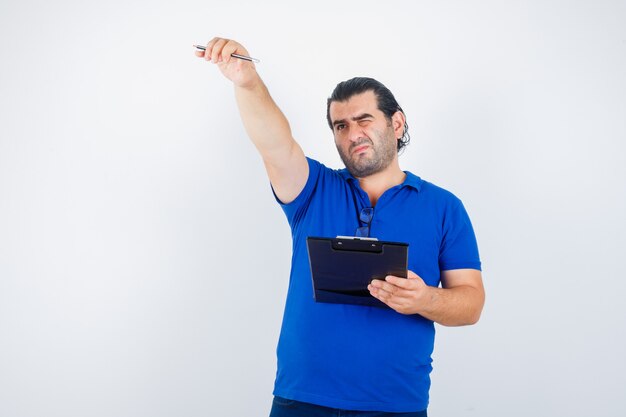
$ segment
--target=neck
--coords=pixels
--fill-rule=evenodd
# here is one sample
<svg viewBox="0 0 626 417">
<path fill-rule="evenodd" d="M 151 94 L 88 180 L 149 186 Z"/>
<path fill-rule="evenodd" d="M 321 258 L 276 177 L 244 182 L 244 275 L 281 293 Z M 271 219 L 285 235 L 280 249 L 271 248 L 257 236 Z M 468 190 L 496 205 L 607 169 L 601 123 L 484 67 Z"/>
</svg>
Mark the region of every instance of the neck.
<svg viewBox="0 0 626 417">
<path fill-rule="evenodd" d="M 368 195 L 371 204 L 373 208 L 382 194 L 389 189 L 404 182 L 406 175 L 400 168 L 396 159 L 395 163 L 390 164 L 388 167 L 381 171 L 366 177 L 357 178 L 360 186 Z"/>
</svg>

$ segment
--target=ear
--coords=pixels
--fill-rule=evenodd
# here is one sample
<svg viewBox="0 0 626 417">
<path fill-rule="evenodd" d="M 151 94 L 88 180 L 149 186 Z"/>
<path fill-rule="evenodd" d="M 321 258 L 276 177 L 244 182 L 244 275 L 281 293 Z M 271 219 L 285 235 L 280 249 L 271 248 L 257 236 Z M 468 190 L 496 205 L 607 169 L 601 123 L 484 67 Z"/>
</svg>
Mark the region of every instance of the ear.
<svg viewBox="0 0 626 417">
<path fill-rule="evenodd" d="M 406 120 L 405 115 L 400 111 L 396 111 L 392 117 L 392 124 L 394 131 L 396 139 L 398 139 L 402 137 L 404 132 L 404 128 Z"/>
</svg>

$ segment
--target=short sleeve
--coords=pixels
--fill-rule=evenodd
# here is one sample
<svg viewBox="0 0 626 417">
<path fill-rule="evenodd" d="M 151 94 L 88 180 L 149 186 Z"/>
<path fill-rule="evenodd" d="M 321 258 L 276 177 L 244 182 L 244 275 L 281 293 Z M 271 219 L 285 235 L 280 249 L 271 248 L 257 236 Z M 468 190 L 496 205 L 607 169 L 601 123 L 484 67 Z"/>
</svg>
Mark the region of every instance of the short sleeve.
<svg viewBox="0 0 626 417">
<path fill-rule="evenodd" d="M 309 165 L 309 172 L 306 184 L 298 196 L 292 201 L 286 204 L 280 201 L 272 188 L 275 200 L 277 201 L 283 210 L 292 229 L 297 222 L 302 218 L 304 214 L 315 189 L 317 184 L 321 169 L 321 164 L 317 161 L 307 157 L 307 161 Z"/>
<path fill-rule="evenodd" d="M 443 221 L 443 233 L 439 256 L 439 270 L 466 269 L 464 268 L 481 270 L 481 265 L 476 238 L 470 219 L 461 201 L 457 200 L 456 204 L 446 211 Z"/>
</svg>

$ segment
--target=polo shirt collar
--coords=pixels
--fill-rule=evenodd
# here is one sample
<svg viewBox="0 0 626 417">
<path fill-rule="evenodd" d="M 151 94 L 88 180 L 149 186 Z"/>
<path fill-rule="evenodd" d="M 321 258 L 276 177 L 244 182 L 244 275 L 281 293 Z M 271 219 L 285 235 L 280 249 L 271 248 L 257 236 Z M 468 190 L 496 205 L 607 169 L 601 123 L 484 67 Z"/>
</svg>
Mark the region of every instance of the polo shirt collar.
<svg viewBox="0 0 626 417">
<path fill-rule="evenodd" d="M 421 178 L 408 171 L 404 171 L 406 177 L 404 181 L 399 187 L 410 186 L 420 192 L 423 181 Z M 357 179 L 351 175 L 347 168 L 343 168 L 345 169 L 338 170 L 338 174 L 346 180 L 351 181 L 358 183 Z"/>
</svg>

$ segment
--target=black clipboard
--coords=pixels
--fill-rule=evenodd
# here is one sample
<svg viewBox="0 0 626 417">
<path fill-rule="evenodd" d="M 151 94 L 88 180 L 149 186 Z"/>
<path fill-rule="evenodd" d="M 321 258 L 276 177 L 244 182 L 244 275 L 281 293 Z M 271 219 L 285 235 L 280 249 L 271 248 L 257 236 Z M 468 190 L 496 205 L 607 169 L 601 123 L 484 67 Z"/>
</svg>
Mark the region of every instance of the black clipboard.
<svg viewBox="0 0 626 417">
<path fill-rule="evenodd" d="M 408 266 L 408 243 L 391 242 L 349 237 L 326 238 L 318 237 L 307 237 L 307 245 L 313 285 L 315 302 L 352 304 L 381 307 L 389 307 L 369 294 L 367 287 L 373 279 L 384 279 L 388 274 L 406 278 Z"/>
</svg>

